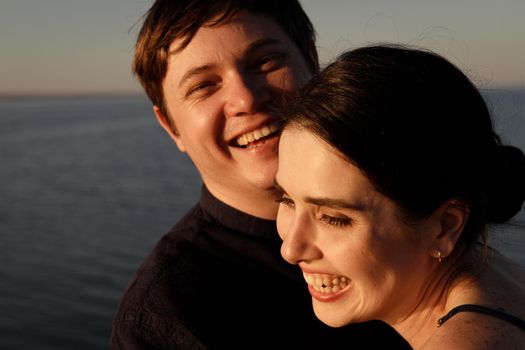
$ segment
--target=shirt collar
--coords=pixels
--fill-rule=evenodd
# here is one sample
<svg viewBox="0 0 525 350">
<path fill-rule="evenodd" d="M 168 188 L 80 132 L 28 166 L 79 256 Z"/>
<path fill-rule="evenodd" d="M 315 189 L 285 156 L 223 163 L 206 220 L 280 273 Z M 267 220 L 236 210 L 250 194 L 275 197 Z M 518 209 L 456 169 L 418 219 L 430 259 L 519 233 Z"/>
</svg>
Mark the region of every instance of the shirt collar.
<svg viewBox="0 0 525 350">
<path fill-rule="evenodd" d="M 276 224 L 275 221 L 258 218 L 240 211 L 220 201 L 209 192 L 205 185 L 203 185 L 201 193 L 200 204 L 201 208 L 226 227 L 254 236 L 258 237 L 277 238 Z"/>
</svg>

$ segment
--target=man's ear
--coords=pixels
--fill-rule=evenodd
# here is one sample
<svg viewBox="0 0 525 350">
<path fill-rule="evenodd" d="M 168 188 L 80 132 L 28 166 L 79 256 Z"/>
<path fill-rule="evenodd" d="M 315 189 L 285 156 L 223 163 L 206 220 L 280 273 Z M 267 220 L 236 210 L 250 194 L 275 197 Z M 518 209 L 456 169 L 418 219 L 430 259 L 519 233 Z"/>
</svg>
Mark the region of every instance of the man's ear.
<svg viewBox="0 0 525 350">
<path fill-rule="evenodd" d="M 179 133 L 176 130 L 171 121 L 170 123 L 169 117 L 164 114 L 159 107 L 153 105 L 153 111 L 155 115 L 158 122 L 174 141 L 181 152 L 186 152 L 186 149 L 181 138 Z"/>
<path fill-rule="evenodd" d="M 456 244 L 462 233 L 469 216 L 469 209 L 467 205 L 456 200 L 449 200 L 441 205 L 434 213 L 433 215 L 439 224 L 439 229 L 434 239 L 432 255 L 436 250 L 442 253 L 443 258 L 449 256 L 452 252 Z"/>
</svg>

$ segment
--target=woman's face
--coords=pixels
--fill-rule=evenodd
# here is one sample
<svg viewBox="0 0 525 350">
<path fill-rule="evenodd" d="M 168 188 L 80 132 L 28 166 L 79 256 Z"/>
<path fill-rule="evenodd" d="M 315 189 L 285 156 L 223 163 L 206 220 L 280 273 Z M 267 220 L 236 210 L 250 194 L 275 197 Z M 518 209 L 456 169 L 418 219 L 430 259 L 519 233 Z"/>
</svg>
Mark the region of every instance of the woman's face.
<svg viewBox="0 0 525 350">
<path fill-rule="evenodd" d="M 429 228 L 426 221 L 408 224 L 401 219 L 398 208 L 390 199 L 377 192 L 372 184 L 357 167 L 341 157 L 336 150 L 303 129 L 288 127 L 282 133 L 279 150 L 279 165 L 275 183 L 283 192 L 277 219 L 277 227 L 282 241 L 281 255 L 291 264 L 298 264 L 302 270 L 312 298 L 315 313 L 320 320 L 329 325 L 336 327 L 351 323 L 379 319 L 393 324 L 412 311 L 426 291 L 432 259 L 429 255 L 425 236 Z"/>
</svg>

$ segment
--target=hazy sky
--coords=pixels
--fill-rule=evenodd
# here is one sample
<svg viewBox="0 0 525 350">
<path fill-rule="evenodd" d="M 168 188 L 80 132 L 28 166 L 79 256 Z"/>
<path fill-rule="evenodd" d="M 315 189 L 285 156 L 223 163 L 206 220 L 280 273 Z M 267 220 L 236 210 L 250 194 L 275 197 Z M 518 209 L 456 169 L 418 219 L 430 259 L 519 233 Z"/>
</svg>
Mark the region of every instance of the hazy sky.
<svg viewBox="0 0 525 350">
<path fill-rule="evenodd" d="M 0 0 L 0 94 L 29 93 L 128 92 L 141 90 L 129 71 L 134 41 L 139 27 L 134 25 L 151 4 L 153 0 Z M 314 23 L 318 34 L 318 45 L 321 61 L 325 62 L 341 51 L 351 47 L 383 41 L 415 44 L 430 48 L 446 56 L 468 73 L 482 87 L 525 86 L 525 0 L 370 0 L 354 1 L 332 0 L 301 0 L 302 4 Z"/>
</svg>

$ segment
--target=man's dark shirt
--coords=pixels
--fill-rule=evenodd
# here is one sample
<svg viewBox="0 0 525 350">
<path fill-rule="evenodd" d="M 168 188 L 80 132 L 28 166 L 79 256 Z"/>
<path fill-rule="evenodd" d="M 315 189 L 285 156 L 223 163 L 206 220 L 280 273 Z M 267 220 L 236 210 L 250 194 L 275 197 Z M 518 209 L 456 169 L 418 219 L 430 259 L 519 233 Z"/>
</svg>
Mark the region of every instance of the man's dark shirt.
<svg viewBox="0 0 525 350">
<path fill-rule="evenodd" d="M 167 235 L 162 238 L 134 275 L 122 299 L 114 320 L 111 344 L 114 349 L 318 349 L 339 344 L 348 349 L 409 349 L 408 345 L 389 327 L 379 322 L 372 322 L 335 329 L 326 326 L 317 320 L 312 310 L 311 299 L 299 269 L 286 263 L 280 256 L 280 241 L 273 221 L 255 218 L 226 205 L 215 198 L 204 187 L 200 201 Z"/>
</svg>

